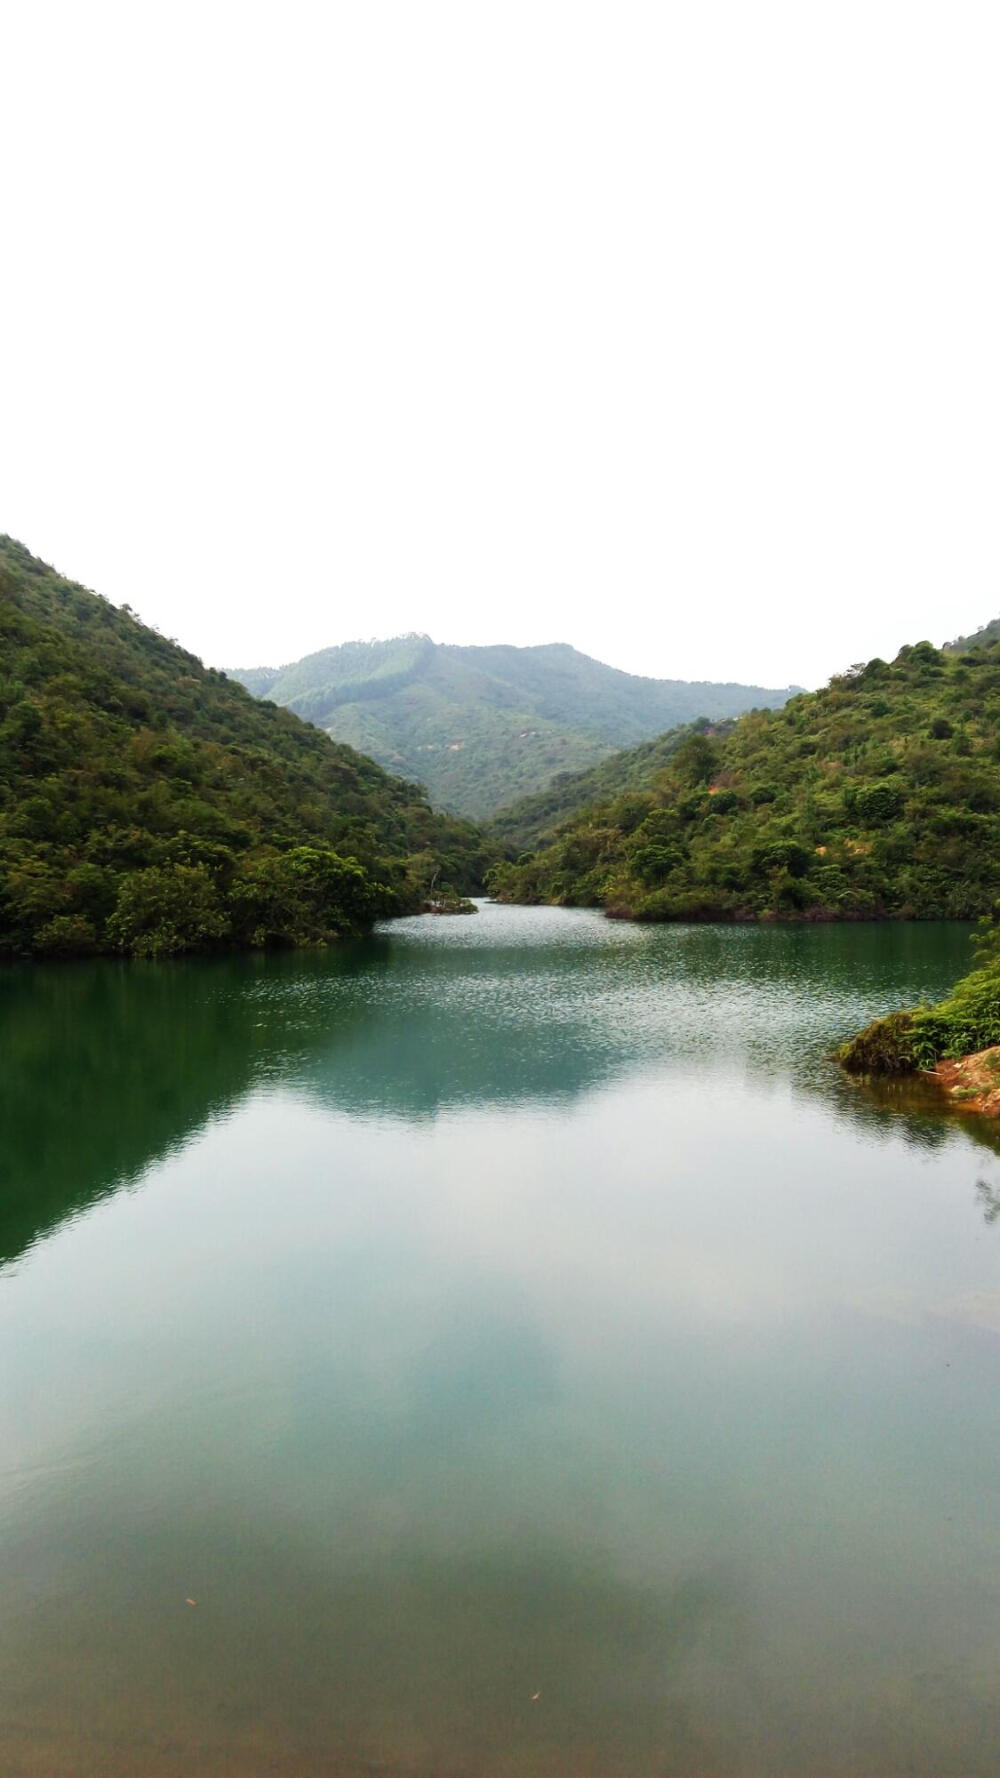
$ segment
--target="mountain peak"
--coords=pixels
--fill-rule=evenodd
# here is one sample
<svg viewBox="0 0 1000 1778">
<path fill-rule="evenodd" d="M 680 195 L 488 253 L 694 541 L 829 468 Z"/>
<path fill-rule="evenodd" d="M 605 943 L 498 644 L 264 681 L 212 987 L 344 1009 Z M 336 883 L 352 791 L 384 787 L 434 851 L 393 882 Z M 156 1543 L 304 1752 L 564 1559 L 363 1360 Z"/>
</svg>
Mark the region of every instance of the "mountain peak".
<svg viewBox="0 0 1000 1778">
<path fill-rule="evenodd" d="M 397 637 L 344 643 L 314 652 L 280 669 L 236 670 L 232 675 L 253 692 L 287 707 L 392 769 L 421 781 L 440 805 L 482 819 L 519 797 L 541 790 L 558 774 L 590 767 L 618 748 L 640 742 L 697 717 L 722 719 L 756 706 L 781 706 L 797 689 L 647 678 L 601 663 L 564 641 L 524 646 L 510 644 L 468 645 L 435 643 L 425 633 L 413 632 Z"/>
</svg>

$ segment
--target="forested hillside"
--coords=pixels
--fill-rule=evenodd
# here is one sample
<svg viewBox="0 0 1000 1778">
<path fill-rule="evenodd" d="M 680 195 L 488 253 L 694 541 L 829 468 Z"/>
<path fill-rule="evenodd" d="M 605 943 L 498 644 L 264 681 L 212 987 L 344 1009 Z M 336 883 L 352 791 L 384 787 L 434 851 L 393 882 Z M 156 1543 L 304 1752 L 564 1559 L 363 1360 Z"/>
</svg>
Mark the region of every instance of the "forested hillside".
<svg viewBox="0 0 1000 1778">
<path fill-rule="evenodd" d="M 959 638 L 945 644 L 946 651 L 952 653 L 962 653 L 972 648 L 987 645 L 1000 639 L 1000 617 L 999 616 L 968 636 Z"/>
<path fill-rule="evenodd" d="M 558 773 L 587 769 L 614 751 L 700 717 L 720 719 L 760 705 L 781 705 L 795 688 L 776 690 L 742 685 L 642 678 L 607 666 L 563 644 L 535 647 L 463 647 L 434 644 L 427 636 L 412 635 L 388 641 L 356 642 L 321 651 L 283 669 L 238 669 L 232 674 L 254 693 L 280 703 L 395 770 L 426 784 L 434 803 L 482 819 L 520 798 L 543 790 Z"/>
<path fill-rule="evenodd" d="M 624 755 L 616 766 L 616 792 L 566 820 L 536 853 L 495 868 L 494 891 L 501 899 L 599 905 L 618 915 L 652 920 L 858 917 L 969 918 L 987 912 L 1000 892 L 1000 642 L 952 654 L 924 642 L 903 649 L 892 663 L 877 659 L 836 678 L 822 691 L 795 697 L 781 710 L 744 715 L 725 735 L 689 734 L 648 784 L 634 786 L 635 755 Z"/>
<path fill-rule="evenodd" d="M 491 821 L 488 828 L 505 850 L 520 850 L 543 843 L 579 812 L 621 796 L 626 791 L 649 789 L 680 746 L 693 734 L 721 735 L 729 732 L 733 723 L 712 724 L 703 718 L 695 723 L 682 725 L 638 746 L 611 754 L 595 766 L 573 773 L 559 773 L 546 789 L 501 810 Z"/>
<path fill-rule="evenodd" d="M 367 927 L 375 917 L 416 907 L 431 880 L 460 889 L 474 886 L 486 861 L 481 836 L 468 823 L 433 813 L 420 787 L 401 781 L 282 709 L 255 701 L 245 690 L 100 597 L 64 579 L 10 538 L 0 538 L 0 957 L 100 952 L 153 953 L 315 941 Z"/>
</svg>

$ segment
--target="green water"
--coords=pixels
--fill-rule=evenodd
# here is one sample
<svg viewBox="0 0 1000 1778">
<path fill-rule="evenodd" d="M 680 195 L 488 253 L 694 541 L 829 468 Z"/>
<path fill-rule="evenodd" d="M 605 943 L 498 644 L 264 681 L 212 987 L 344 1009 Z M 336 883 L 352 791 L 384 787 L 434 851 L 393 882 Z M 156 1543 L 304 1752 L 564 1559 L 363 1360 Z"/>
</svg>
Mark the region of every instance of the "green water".
<svg viewBox="0 0 1000 1778">
<path fill-rule="evenodd" d="M 940 993 L 967 964 L 967 931 L 923 926 L 801 929 L 629 928 L 583 912 L 486 908 L 476 918 L 410 921 L 339 953 L 177 965 L 48 967 L 0 976 L 0 1772 L 31 1778 L 873 1778 L 995 1778 L 1000 1761 L 1000 1163 L 982 1127 L 878 1104 L 828 1064 L 829 1045 L 878 1011 Z"/>
</svg>

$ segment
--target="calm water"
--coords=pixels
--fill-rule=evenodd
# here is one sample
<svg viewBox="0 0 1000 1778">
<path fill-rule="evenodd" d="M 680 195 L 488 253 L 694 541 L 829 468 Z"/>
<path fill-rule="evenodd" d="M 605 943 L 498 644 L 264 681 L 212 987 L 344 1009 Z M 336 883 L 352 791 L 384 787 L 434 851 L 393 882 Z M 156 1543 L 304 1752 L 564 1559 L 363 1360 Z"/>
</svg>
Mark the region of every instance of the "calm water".
<svg viewBox="0 0 1000 1778">
<path fill-rule="evenodd" d="M 170 966 L 93 965 L 0 976 L 0 1772 L 35 1778 L 905 1778 L 994 1778 L 1000 1763 L 1000 1220 L 1000 1160 L 975 1126 L 878 1106 L 825 1060 L 830 1044 L 879 1010 L 941 992 L 967 964 L 961 928 L 661 929 L 613 925 L 587 913 L 487 908 L 473 919 L 410 921 L 338 954 Z"/>
</svg>

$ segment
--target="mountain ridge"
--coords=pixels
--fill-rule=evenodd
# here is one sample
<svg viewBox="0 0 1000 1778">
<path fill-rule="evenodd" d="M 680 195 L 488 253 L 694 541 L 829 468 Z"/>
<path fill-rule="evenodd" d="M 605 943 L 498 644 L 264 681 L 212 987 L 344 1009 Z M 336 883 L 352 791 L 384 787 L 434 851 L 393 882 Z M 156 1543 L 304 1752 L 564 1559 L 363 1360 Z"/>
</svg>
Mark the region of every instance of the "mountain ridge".
<svg viewBox="0 0 1000 1778">
<path fill-rule="evenodd" d="M 393 770 L 426 783 L 434 803 L 479 820 L 523 796 L 544 790 L 557 773 L 593 767 L 611 753 L 698 718 L 722 719 L 761 705 L 778 708 L 799 689 L 751 686 L 731 681 L 689 681 L 632 674 L 598 661 L 567 643 L 467 645 L 437 643 L 425 634 L 414 632 L 395 638 L 354 641 L 319 650 L 281 668 L 231 668 L 226 671 L 251 692 L 290 709 Z"/>
</svg>

